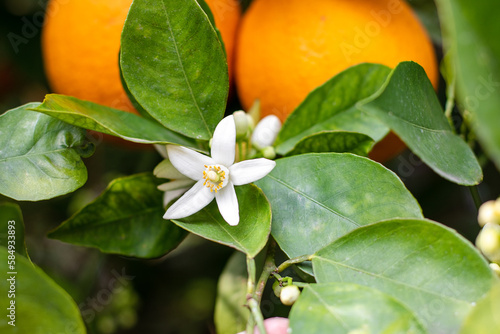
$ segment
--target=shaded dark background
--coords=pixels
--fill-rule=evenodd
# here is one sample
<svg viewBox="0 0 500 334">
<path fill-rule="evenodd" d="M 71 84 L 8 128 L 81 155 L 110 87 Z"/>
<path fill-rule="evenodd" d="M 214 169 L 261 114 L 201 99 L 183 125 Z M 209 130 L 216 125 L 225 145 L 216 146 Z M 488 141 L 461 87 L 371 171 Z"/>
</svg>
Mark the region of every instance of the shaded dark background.
<svg viewBox="0 0 500 334">
<path fill-rule="evenodd" d="M 99 194 L 113 178 L 152 170 L 161 159 L 154 149 L 132 149 L 119 145 L 99 141 L 95 154 L 91 158 L 85 159 L 89 174 L 89 179 L 86 185 L 72 194 L 41 202 L 21 202 L 26 228 L 28 250 L 33 261 L 70 293 L 79 305 L 91 333 L 215 333 L 212 321 L 218 276 L 232 252 L 229 248 L 192 236 L 188 237 L 177 250 L 160 259 L 152 260 L 141 260 L 103 254 L 96 250 L 71 245 L 48 239 L 46 234 Z M 18 44 L 18 53 L 7 38 L 9 33 L 21 34 L 26 19 L 42 18 L 46 0 L 0 0 L 0 113 L 28 102 L 41 101 L 50 90 L 44 75 L 40 46 L 40 28 L 32 34 L 27 43 Z M 479 230 L 476 219 L 477 210 L 471 195 L 471 189 L 448 182 L 435 174 L 408 150 L 386 165 L 398 174 L 419 202 L 426 217 L 438 221 L 456 229 L 467 238 L 473 242 Z M 484 181 L 478 188 L 482 202 L 500 196 L 500 175 L 478 147 L 474 147 L 484 167 Z M 440 53 L 439 28 L 432 3 L 427 0 L 411 1 L 427 26 Z M 109 282 L 117 275 L 123 275 L 119 291 L 109 291 Z M 240 109 L 236 96 L 228 104 L 228 112 Z M 268 305 L 278 305 L 269 291 Z M 277 308 L 274 313 L 268 312 L 267 316 L 286 312 Z M 443 83 L 439 95 L 444 102 Z M 0 201 L 12 201 L 0 196 Z M 458 126 L 461 117 L 456 116 Z M 244 7 L 250 1 L 244 1 Z"/>
</svg>

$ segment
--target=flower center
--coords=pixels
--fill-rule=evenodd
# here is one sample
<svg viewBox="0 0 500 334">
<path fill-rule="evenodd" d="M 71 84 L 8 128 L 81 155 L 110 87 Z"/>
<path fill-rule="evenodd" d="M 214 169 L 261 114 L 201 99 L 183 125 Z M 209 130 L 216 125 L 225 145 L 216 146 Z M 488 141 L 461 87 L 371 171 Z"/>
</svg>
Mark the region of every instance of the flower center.
<svg viewBox="0 0 500 334">
<path fill-rule="evenodd" d="M 228 170 L 224 167 L 219 165 L 211 165 L 209 166 L 205 165 L 205 171 L 203 171 L 203 178 L 206 181 L 202 184 L 211 190 L 211 192 L 215 191 L 216 192 L 225 186 L 227 182 L 226 175 L 226 171 L 228 174 Z"/>
</svg>

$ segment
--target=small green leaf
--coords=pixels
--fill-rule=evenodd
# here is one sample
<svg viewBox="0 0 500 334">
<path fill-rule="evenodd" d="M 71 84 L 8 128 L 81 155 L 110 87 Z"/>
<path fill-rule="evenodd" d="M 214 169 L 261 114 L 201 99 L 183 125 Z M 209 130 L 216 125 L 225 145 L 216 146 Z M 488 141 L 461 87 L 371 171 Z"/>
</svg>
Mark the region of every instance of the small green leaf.
<svg viewBox="0 0 500 334">
<path fill-rule="evenodd" d="M 276 151 L 280 154 L 284 155 L 291 151 L 298 142 L 311 135 L 326 130 L 342 130 L 363 133 L 378 141 L 382 139 L 390 130 L 376 118 L 358 109 L 356 103 L 372 95 L 382 86 L 391 70 L 386 66 L 374 64 L 361 64 L 352 67 L 338 74 L 326 83 L 310 93 L 307 97 L 285 121 L 276 141 Z"/>
<path fill-rule="evenodd" d="M 343 282 L 356 283 L 378 289 L 401 301 L 415 313 L 430 333 L 457 333 L 464 318 L 471 309 L 474 303 L 489 291 L 495 279 L 485 260 L 473 246 L 456 232 L 431 221 L 411 219 L 396 219 L 359 228 L 332 243 L 315 254 L 312 261 L 316 279 L 319 283 L 334 282 Z"/>
<path fill-rule="evenodd" d="M 269 175 L 257 182 L 269 200 L 273 209 L 272 234 L 281 248 L 290 258 L 314 253 L 331 242 L 354 229 L 380 220 L 398 217 L 409 217 L 422 218 L 421 210 L 417 202 L 398 177 L 383 166 L 366 158 L 349 154 L 324 153 L 320 154 L 306 154 L 277 160 L 277 165 Z"/>
<path fill-rule="evenodd" d="M 228 88 L 228 70 L 223 47 L 207 15 L 195 0 L 187 0 L 180 2 L 176 0 L 135 0 L 131 7 L 122 33 L 120 66 L 128 89 L 144 109 L 167 128 L 193 138 L 203 140 L 210 139 L 216 126 L 221 119 L 225 110 Z"/>
<path fill-rule="evenodd" d="M 271 210 L 270 205 L 266 198 L 260 189 L 253 185 L 244 185 L 235 188 L 238 200 L 240 217 L 240 223 L 236 226 L 230 226 L 221 216 L 215 200 L 206 207 L 197 213 L 189 217 L 179 220 L 174 220 L 174 223 L 187 230 L 202 237 L 234 248 L 246 254 L 250 257 L 255 257 L 266 244 L 269 236 L 271 225 Z"/>
<path fill-rule="evenodd" d="M 97 248 L 104 252 L 144 258 L 153 258 L 161 256 L 175 248 L 184 238 L 186 234 L 183 230 L 163 218 L 165 211 L 163 207 L 162 194 L 157 188 L 159 180 L 149 173 L 143 173 L 114 180 L 96 200 L 82 209 L 55 230 L 49 234 L 49 237 L 73 244 Z"/>
<path fill-rule="evenodd" d="M 498 7 L 498 2 L 491 0 L 468 1 L 464 0 L 436 0 L 441 23 L 443 28 L 443 43 L 447 52 L 451 53 L 452 62 L 457 76 L 458 99 L 460 109 L 471 113 L 475 131 L 483 147 L 500 170 L 500 119 L 498 111 L 500 107 L 500 44 L 497 39 L 500 34 L 500 22 L 497 15 L 492 14 L 492 9 Z"/>
<path fill-rule="evenodd" d="M 0 258 L 6 259 L 0 262 L 0 269 L 4 276 L 0 283 L 0 304 L 4 313 L 0 320 L 0 332 L 5 333 L 63 333 L 82 334 L 86 333 L 85 327 L 76 304 L 67 293 L 42 271 L 31 264 L 28 259 L 21 256 L 16 256 L 16 274 L 7 274 L 12 271 L 7 268 L 7 259 L 9 254 L 4 247 L 0 247 Z M 7 308 L 11 307 L 13 302 L 15 306 L 14 317 L 9 317 L 13 312 Z M 14 287 L 10 282 L 15 282 Z"/>
<path fill-rule="evenodd" d="M 290 315 L 290 327 L 293 333 L 322 334 L 345 334 L 354 333 L 358 334 L 395 333 L 402 333 L 423 334 L 427 333 L 413 313 L 402 304 L 391 297 L 377 290 L 355 284 L 339 283 L 327 283 L 323 284 L 311 284 L 305 287 L 299 298 L 292 308 Z"/>
<path fill-rule="evenodd" d="M 41 105 L 31 110 L 46 114 L 65 122 L 79 127 L 100 132 L 119 137 L 134 142 L 146 144 L 161 144 L 174 143 L 189 147 L 195 147 L 194 141 L 171 131 L 165 128 L 156 122 L 136 115 L 131 113 L 118 110 L 87 101 L 80 100 L 74 97 L 52 94 L 48 94 Z"/>
<path fill-rule="evenodd" d="M 379 118 L 386 124 L 407 144 L 409 148 L 437 173 L 448 180 L 463 185 L 476 185 L 482 180 L 482 170 L 473 152 L 461 137 L 453 133 L 431 84 L 423 68 L 414 62 L 402 62 L 394 69 L 383 88 L 375 95 L 358 104 L 359 108 L 368 112 Z"/>
<path fill-rule="evenodd" d="M 486 297 L 480 300 L 466 319 L 461 329 L 460 334 L 491 334 L 493 329 L 500 329 L 500 284 L 496 284 L 486 296 Z"/>
<path fill-rule="evenodd" d="M 299 141 L 296 145 L 286 156 L 290 156 L 308 153 L 337 152 L 335 153 L 351 153 L 363 156 L 367 156 L 374 144 L 374 140 L 370 137 L 364 134 L 352 132 L 340 131 L 324 131 L 306 137 Z"/>
<path fill-rule="evenodd" d="M 0 116 L 0 193 L 4 195 L 20 201 L 26 200 L 33 201 L 48 199 L 69 193 L 81 187 L 87 181 L 87 170 L 81 159 L 81 156 L 88 156 L 90 151 L 93 151 L 93 145 L 89 145 L 85 137 L 85 131 L 46 115 L 29 110 L 38 106 L 38 103 L 31 103 L 8 111 Z"/>
<path fill-rule="evenodd" d="M 246 302 L 247 292 L 247 281 L 248 277 L 246 265 L 246 256 L 240 252 L 235 252 L 231 257 L 225 267 L 218 281 L 218 285 L 214 319 L 217 333 L 222 334 L 236 333 L 244 331 L 249 317 L 249 310 L 244 306 Z"/>
<path fill-rule="evenodd" d="M 18 204 L 8 202 L 4 202 L 0 204 L 0 246 L 2 246 L 9 250 L 13 249 L 17 253 L 29 259 L 27 252 L 25 241 L 24 232 L 25 230 L 22 212 Z"/>
</svg>

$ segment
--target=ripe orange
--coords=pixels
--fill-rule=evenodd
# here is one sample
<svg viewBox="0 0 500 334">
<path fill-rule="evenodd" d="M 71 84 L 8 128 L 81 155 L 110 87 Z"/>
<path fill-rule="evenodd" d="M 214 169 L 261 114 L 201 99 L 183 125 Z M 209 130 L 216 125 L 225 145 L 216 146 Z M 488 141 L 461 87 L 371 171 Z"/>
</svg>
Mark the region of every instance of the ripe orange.
<svg viewBox="0 0 500 334">
<path fill-rule="evenodd" d="M 49 0 L 45 24 L 42 34 L 42 46 L 45 69 L 50 86 L 54 92 L 73 96 L 112 107 L 132 112 L 136 112 L 129 100 L 121 84 L 119 72 L 118 57 L 121 32 L 132 0 L 77 0 L 67 1 Z M 206 0 L 213 13 L 215 21 L 219 28 L 226 47 L 230 66 L 230 73 L 232 73 L 232 60 L 235 36 L 240 14 L 240 10 L 237 0 Z"/>
<path fill-rule="evenodd" d="M 239 97 L 244 109 L 248 110 L 257 98 L 261 101 L 261 117 L 274 113 L 283 121 L 302 102 L 309 92 L 346 68 L 364 62 L 380 63 L 394 68 L 400 61 L 411 60 L 422 65 L 434 86 L 438 84 L 438 66 L 433 46 L 425 30 L 406 2 L 399 0 L 254 0 L 243 17 L 240 27 L 236 52 L 236 86 Z M 378 146 L 372 154 L 379 161 L 384 161 L 401 151 L 405 146 L 396 136 L 390 135 L 386 142 Z"/>
</svg>

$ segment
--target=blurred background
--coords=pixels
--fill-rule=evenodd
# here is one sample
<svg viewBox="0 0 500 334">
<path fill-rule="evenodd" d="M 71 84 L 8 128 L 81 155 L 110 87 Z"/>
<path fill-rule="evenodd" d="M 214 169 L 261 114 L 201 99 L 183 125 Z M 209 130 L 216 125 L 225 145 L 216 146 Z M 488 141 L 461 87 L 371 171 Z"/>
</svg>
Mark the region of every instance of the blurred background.
<svg viewBox="0 0 500 334">
<path fill-rule="evenodd" d="M 103 254 L 96 250 L 71 245 L 48 239 L 46 234 L 100 194 L 113 178 L 152 170 L 162 160 L 154 149 L 133 147 L 102 141 L 102 137 L 96 136 L 97 146 L 95 154 L 90 158 L 84 160 L 88 169 L 89 179 L 86 185 L 72 194 L 47 201 L 18 203 L 23 210 L 28 251 L 33 261 L 59 284 L 69 292 L 79 306 L 90 333 L 214 333 L 213 315 L 218 277 L 233 250 L 191 235 L 176 250 L 160 259 L 141 260 Z M 28 102 L 42 101 L 45 95 L 51 92 L 44 73 L 41 51 L 40 34 L 46 0 L 0 0 L 0 113 Z M 480 147 L 474 147 L 484 168 L 484 181 L 476 190 L 450 183 L 438 176 L 408 151 L 387 163 L 388 167 L 398 174 L 419 202 L 426 217 L 440 222 L 457 230 L 472 242 L 480 229 L 476 221 L 477 210 L 470 192 L 478 190 L 483 202 L 500 196 L 500 176 L 493 165 L 484 156 Z M 439 27 L 434 7 L 430 1 L 411 1 L 431 34 L 437 50 L 441 54 Z M 13 46 L 12 33 L 21 36 L 27 21 L 35 24 L 27 37 Z M 237 97 L 234 93 L 228 105 L 229 113 L 240 108 Z M 273 306 L 266 315 L 286 315 L 286 311 Z M 119 283 L 112 289 L 109 285 L 113 278 L 118 278 Z M 439 95 L 443 102 L 445 97 L 442 83 Z M 277 305 L 269 292 L 270 305 Z M 0 196 L 0 201 L 11 201 Z M 243 8 L 250 2 L 244 1 Z M 457 125 L 461 122 L 457 116 Z"/>
</svg>

